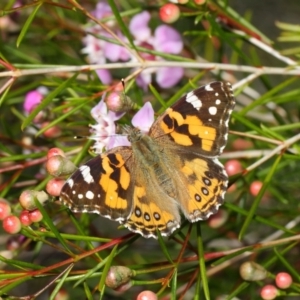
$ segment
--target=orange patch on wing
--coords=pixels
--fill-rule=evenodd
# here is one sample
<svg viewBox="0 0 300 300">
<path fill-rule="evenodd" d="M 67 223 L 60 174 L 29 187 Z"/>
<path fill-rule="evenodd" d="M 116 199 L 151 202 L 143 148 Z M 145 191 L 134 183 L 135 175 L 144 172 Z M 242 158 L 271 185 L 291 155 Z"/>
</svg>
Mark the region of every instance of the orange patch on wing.
<svg viewBox="0 0 300 300">
<path fill-rule="evenodd" d="M 188 176 L 193 174 L 195 176 L 195 180 L 189 184 L 188 184 L 187 188 L 190 198 L 188 202 L 187 209 L 190 214 L 194 212 L 195 210 L 199 210 L 205 214 L 213 206 L 215 206 L 218 200 L 217 196 L 221 193 L 220 181 L 216 178 L 208 178 L 211 184 L 208 186 L 203 183 L 203 178 L 205 178 L 204 170 L 209 170 L 208 165 L 206 161 L 198 158 L 191 161 L 185 161 L 184 165 L 181 169 L 182 172 Z M 197 202 L 197 197 L 200 197 L 198 201 Z M 216 186 L 218 188 L 215 190 Z M 203 192 L 206 190 L 206 193 Z"/>
<path fill-rule="evenodd" d="M 105 171 L 100 177 L 100 179 L 99 183 L 104 191 L 105 193 L 105 205 L 111 208 L 112 209 L 126 209 L 128 204 L 127 200 L 119 197 L 118 194 L 118 185 L 119 183 L 111 179 L 110 176 L 114 171 L 114 170 L 110 165 L 110 161 L 108 157 L 104 156 L 102 160 L 102 166 Z M 124 176 L 123 186 L 127 184 L 127 188 L 129 185 L 128 180 L 130 180 L 130 176 L 129 179 Z M 125 172 L 127 172 L 125 168 L 123 166 L 121 169 L 121 176 L 122 174 L 122 170 L 123 168 Z M 122 160 L 122 158 L 119 154 L 119 157 L 117 157 L 120 163 L 120 157 Z"/>
<path fill-rule="evenodd" d="M 168 116 L 173 120 L 173 124 L 177 123 L 178 126 L 187 125 L 189 131 L 185 134 L 181 132 L 180 133 L 175 130 L 174 131 L 174 127 L 169 128 L 165 122 L 161 122 L 161 127 L 164 132 L 171 135 L 175 142 L 180 145 L 185 146 L 190 146 L 194 144 L 190 136 L 198 137 L 201 141 L 202 149 L 206 151 L 212 151 L 213 144 L 216 138 L 216 129 L 208 126 L 204 126 L 202 120 L 196 115 L 189 115 L 184 118 L 182 114 L 173 110 L 170 107 L 167 111 Z"/>
<path fill-rule="evenodd" d="M 146 194 L 146 192 L 145 187 L 142 187 L 136 186 L 134 192 L 134 198 L 137 197 L 137 198 L 141 198 L 145 196 Z"/>
<path fill-rule="evenodd" d="M 177 144 L 185 146 L 191 146 L 193 143 L 189 136 L 189 135 L 184 134 L 176 132 L 177 131 L 173 131 L 170 135 L 171 135 L 175 142 Z"/>
<path fill-rule="evenodd" d="M 120 184 L 124 190 L 127 190 L 130 184 L 130 178 L 131 180 L 130 174 L 125 167 L 121 167 L 120 170 Z"/>
</svg>

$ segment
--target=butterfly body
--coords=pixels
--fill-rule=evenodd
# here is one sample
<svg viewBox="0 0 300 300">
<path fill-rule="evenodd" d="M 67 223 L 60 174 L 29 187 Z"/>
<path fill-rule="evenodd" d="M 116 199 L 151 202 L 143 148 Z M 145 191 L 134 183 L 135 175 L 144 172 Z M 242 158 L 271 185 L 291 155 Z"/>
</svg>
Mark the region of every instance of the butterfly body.
<svg viewBox="0 0 300 300">
<path fill-rule="evenodd" d="M 156 120 L 147 134 L 136 128 L 127 128 L 128 139 L 131 143 L 131 147 L 126 146 L 114 148 L 89 161 L 71 176 L 63 187 L 60 200 L 73 211 L 98 213 L 103 216 L 120 222 L 133 232 L 137 232 L 146 237 L 157 237 L 157 229 L 163 236 L 168 236 L 180 226 L 180 211 L 191 222 L 207 219 L 211 214 L 215 213 L 223 202 L 227 186 L 227 175 L 223 167 L 217 158 L 225 146 L 227 138 L 229 116 L 235 103 L 230 84 L 221 82 L 214 82 L 185 95 Z"/>
</svg>

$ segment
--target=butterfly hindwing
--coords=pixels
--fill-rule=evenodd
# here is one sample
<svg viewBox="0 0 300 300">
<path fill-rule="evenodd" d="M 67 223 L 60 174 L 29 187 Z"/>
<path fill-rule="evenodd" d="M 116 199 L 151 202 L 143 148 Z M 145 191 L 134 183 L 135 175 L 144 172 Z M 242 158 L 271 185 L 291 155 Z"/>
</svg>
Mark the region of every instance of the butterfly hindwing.
<svg viewBox="0 0 300 300">
<path fill-rule="evenodd" d="M 136 185 L 133 195 L 133 209 L 132 213 L 124 224 L 130 230 L 141 234 L 145 237 L 157 237 L 157 230 L 164 236 L 168 236 L 180 226 L 180 216 L 178 207 L 174 200 L 169 197 L 160 190 L 156 189 L 156 195 L 153 199 L 153 192 L 150 192 L 150 189 L 142 186 Z M 154 199 L 159 199 L 158 196 L 165 200 L 162 202 L 158 202 Z"/>
<path fill-rule="evenodd" d="M 216 213 L 220 205 L 224 202 L 224 198 L 228 182 L 228 177 L 221 163 L 216 159 L 210 159 L 196 155 L 192 153 L 180 153 L 182 162 L 181 172 L 180 174 L 185 177 L 180 180 L 185 183 L 188 194 L 184 199 L 180 198 L 179 199 L 181 209 L 186 217 L 191 222 L 195 222 L 201 220 L 205 220 L 215 213 Z"/>
</svg>

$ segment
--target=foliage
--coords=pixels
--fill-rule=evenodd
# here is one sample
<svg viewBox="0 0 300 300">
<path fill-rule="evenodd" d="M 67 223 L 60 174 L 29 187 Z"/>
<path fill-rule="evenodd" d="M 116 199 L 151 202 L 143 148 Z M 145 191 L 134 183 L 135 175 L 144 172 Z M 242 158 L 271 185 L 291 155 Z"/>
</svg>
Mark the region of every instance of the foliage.
<svg viewBox="0 0 300 300">
<path fill-rule="evenodd" d="M 71 299 L 134 299 L 142 290 L 152 290 L 161 299 L 215 299 L 222 296 L 227 299 L 258 299 L 260 287 L 273 280 L 276 273 L 286 271 L 292 275 L 294 283 L 288 289 L 279 291 L 281 295 L 300 295 L 299 263 L 299 184 L 300 94 L 298 58 L 299 54 L 299 26 L 278 22 L 278 26 L 284 31 L 280 41 L 294 42 L 296 46 L 287 48 L 281 53 L 275 49 L 280 47 L 257 29 L 247 17 L 238 14 L 227 1 L 208 0 L 201 6 L 192 1 L 179 5 L 180 17 L 175 23 L 167 25 L 179 31 L 185 46 L 180 52 L 166 52 L 137 40 L 131 30 L 130 22 L 137 14 L 147 11 L 151 14 L 150 25 L 152 32 L 162 24 L 158 16 L 162 1 L 108 1 L 113 14 L 99 19 L 92 14 L 96 6 L 95 1 L 9 1 L 2 5 L 0 55 L 1 70 L 0 121 L 0 196 L 10 202 L 14 214 L 18 215 L 22 210 L 18 198 L 24 189 L 44 190 L 51 176 L 45 172 L 46 151 L 54 147 L 62 148 L 78 166 L 88 159 L 91 141 L 83 138 L 74 140 L 74 136 L 89 136 L 89 124 L 94 122 L 90 112 L 104 94 L 114 90 L 124 77 L 126 84 L 126 95 L 135 100 L 135 109 L 150 99 L 157 112 L 161 112 L 186 92 L 204 83 L 216 80 L 225 80 L 233 84 L 237 102 L 230 125 L 229 141 L 221 161 L 236 159 L 243 165 L 243 171 L 230 177 L 231 191 L 227 193 L 223 211 L 228 215 L 225 223 L 214 229 L 209 221 L 192 224 L 185 222 L 171 238 L 147 239 L 129 232 L 116 223 L 94 215 L 72 213 L 59 203 L 56 196 L 44 206 L 38 204 L 44 220 L 27 227 L 23 226 L 20 235 L 10 236 L 2 232 L 1 261 L 5 262 L 0 275 L 0 293 L 3 298 L 7 295 L 19 297 L 28 295 L 56 299 L 57 294 L 66 291 Z M 119 45 L 128 51 L 130 59 L 123 60 L 119 57 L 114 61 L 108 56 L 90 64 L 83 45 L 88 29 L 97 24 L 101 30 L 93 33 L 95 38 L 110 45 Z M 246 260 L 254 261 L 268 270 L 268 280 L 244 281 L 239 274 L 239 266 Z M 132 272 L 122 292 L 109 288 L 105 282 L 111 266 L 128 267 Z M 182 78 L 174 86 L 166 87 L 158 78 L 162 67 L 175 67 L 184 69 Z M 23 106 L 26 94 L 41 87 L 48 88 L 45 97 L 32 111 L 26 112 Z M 156 72 L 150 74 L 151 84 L 139 85 L 137 77 L 154 67 Z M 107 84 L 100 80 L 96 70 L 110 70 L 112 80 Z M 2 253 L 14 241 L 18 241 L 20 246 L 11 250 L 13 257 L 6 259 Z M 255 197 L 249 190 L 253 181 L 263 182 L 262 188 Z M 130 110 L 122 120 L 129 124 L 134 111 Z M 59 135 L 45 134 L 50 127 L 58 129 Z M 43 122 L 35 122 L 41 114 Z"/>
</svg>

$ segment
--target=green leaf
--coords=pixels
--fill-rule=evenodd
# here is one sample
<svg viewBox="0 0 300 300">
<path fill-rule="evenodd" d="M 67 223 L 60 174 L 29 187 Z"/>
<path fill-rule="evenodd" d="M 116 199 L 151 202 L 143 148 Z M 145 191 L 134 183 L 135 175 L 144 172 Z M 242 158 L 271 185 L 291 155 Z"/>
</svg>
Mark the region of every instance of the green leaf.
<svg viewBox="0 0 300 300">
<path fill-rule="evenodd" d="M 258 194 L 255 198 L 253 203 L 249 211 L 242 227 L 239 234 L 239 239 L 242 239 L 244 236 L 254 216 L 262 198 L 267 188 L 270 183 L 273 176 L 277 169 L 277 167 L 282 157 L 280 154 L 276 159 L 270 171 L 265 179 L 261 188 Z"/>
<path fill-rule="evenodd" d="M 114 246 L 114 247 L 107 258 L 105 259 L 106 261 L 106 263 L 104 267 L 103 272 L 101 276 L 100 281 L 98 287 L 99 292 L 100 290 L 102 297 L 103 295 L 105 286 L 105 282 L 107 275 L 112 263 L 114 257 L 118 247 L 118 244 Z"/>
<path fill-rule="evenodd" d="M 31 279 L 31 276 L 28 275 L 28 276 L 22 278 L 18 280 L 19 279 L 17 279 L 11 283 L 7 284 L 6 285 L 1 287 L 0 292 L 0 294 L 1 296 L 11 290 L 15 288 L 19 288 L 20 285 L 25 282 Z M 9 297 L 5 298 L 4 297 L 1 299 L 11 299 L 9 300 L 13 299 Z"/>
<path fill-rule="evenodd" d="M 234 291 L 232 291 L 228 296 L 227 294 L 226 300 L 237 299 L 236 296 L 237 296 L 244 290 L 249 287 L 250 283 L 248 282 L 243 282 L 235 288 Z"/>
<path fill-rule="evenodd" d="M 5 90 L 1 96 L 0 99 L 0 109 L 10 89 L 12 85 L 11 83 Z"/>
<path fill-rule="evenodd" d="M 8 259 L 6 258 L 0 254 L 0 261 L 1 261 L 13 267 L 18 268 L 22 270 L 31 270 L 29 269 L 36 270 L 40 270 L 44 267 L 43 266 L 35 264 L 22 261 L 13 259 Z M 16 274 L 15 276 L 17 276 Z"/>
<path fill-rule="evenodd" d="M 82 283 L 84 284 L 84 289 L 86 296 L 88 300 L 92 300 L 94 299 L 89 287 L 87 283 L 86 282 Z"/>
<path fill-rule="evenodd" d="M 287 23 L 276 21 L 275 23 L 277 27 L 279 27 L 281 29 L 288 31 L 297 32 L 295 33 L 300 34 L 300 25 L 296 25 L 288 23 Z"/>
<path fill-rule="evenodd" d="M 273 128 L 267 128 L 269 127 L 262 125 L 264 124 L 261 124 L 261 128 L 265 131 L 263 132 L 266 132 L 268 136 L 279 141 L 284 141 L 285 139 L 284 137 L 277 133 L 273 131 Z"/>
<path fill-rule="evenodd" d="M 150 89 L 152 93 L 161 105 L 164 110 L 167 108 L 168 108 L 168 107 L 165 100 L 163 99 L 155 88 L 152 84 L 149 84 L 149 89 Z"/>
<path fill-rule="evenodd" d="M 90 268 L 79 280 L 78 279 L 74 285 L 74 287 L 76 287 L 80 285 L 80 284 L 84 282 L 89 278 L 93 276 L 96 272 L 104 266 L 107 261 L 107 258 L 104 259 L 104 260 L 97 264 L 92 268 Z"/>
<path fill-rule="evenodd" d="M 287 259 L 286 260 L 280 252 L 279 252 L 277 248 L 274 248 L 274 252 L 278 258 L 282 263 L 288 271 L 291 274 L 296 278 L 299 283 L 300 279 L 299 272 L 289 263 Z"/>
<path fill-rule="evenodd" d="M 172 264 L 174 264 L 174 263 L 165 244 L 165 243 L 159 231 L 157 229 L 158 241 L 162 250 L 168 261 Z"/>
<path fill-rule="evenodd" d="M 235 119 L 239 121 L 239 122 L 255 132 L 262 136 L 266 136 L 266 133 L 259 127 L 254 124 L 250 119 L 246 118 L 245 117 L 240 115 L 239 113 L 233 112 L 232 115 L 232 119 Z"/>
<path fill-rule="evenodd" d="M 62 286 L 67 278 L 74 265 L 75 264 L 73 264 L 69 265 L 63 272 L 63 276 L 62 277 L 57 284 L 51 294 L 49 298 L 50 300 L 54 300 L 56 298 L 57 294 L 60 290 Z"/>
<path fill-rule="evenodd" d="M 250 104 L 241 110 L 239 113 L 240 116 L 245 116 L 245 114 L 255 108 L 255 107 L 263 105 L 268 103 L 269 101 L 270 103 L 270 96 L 272 96 L 293 83 L 297 80 L 299 80 L 299 78 L 297 77 L 292 77 L 281 83 L 277 85 L 271 90 L 269 91 L 259 98 L 255 100 Z"/>
<path fill-rule="evenodd" d="M 71 115 L 80 110 L 87 104 L 83 101 L 83 102 L 72 109 L 63 114 L 59 117 L 55 119 L 46 126 L 40 129 L 36 134 L 36 136 L 38 136 L 40 135 L 48 129 L 52 127 L 57 124 L 58 124 Z"/>
<path fill-rule="evenodd" d="M 60 234 L 56 227 L 53 223 L 52 219 L 51 219 L 41 203 L 36 199 L 34 199 L 35 204 L 42 214 L 43 216 L 43 222 L 49 227 L 51 231 L 60 242 L 67 252 L 68 252 L 72 255 L 73 255 L 62 236 Z"/>
<path fill-rule="evenodd" d="M 25 35 L 28 30 L 28 29 L 34 18 L 39 9 L 43 4 L 43 2 L 42 2 L 38 4 L 37 5 L 30 15 L 29 16 L 25 23 L 22 27 L 21 31 L 18 37 L 16 45 L 17 45 L 18 48 Z"/>
<path fill-rule="evenodd" d="M 288 229 L 284 226 L 281 225 L 276 222 L 273 221 L 268 218 L 264 218 L 258 215 L 254 215 L 253 218 L 255 220 L 259 222 L 269 226 L 269 227 L 273 227 L 284 232 L 288 234 L 296 234 L 296 232 L 290 229 Z M 241 208 L 231 203 L 227 202 L 225 202 L 224 205 L 228 209 L 233 211 L 240 215 L 242 215 L 246 217 L 248 215 L 248 211 Z"/>
<path fill-rule="evenodd" d="M 171 287 L 171 300 L 176 300 L 177 298 L 177 291 L 178 287 L 177 280 L 177 267 L 174 271 L 173 276 L 172 274 Z"/>
<path fill-rule="evenodd" d="M 244 18 L 234 10 L 228 5 L 228 1 L 218 0 L 217 3 L 221 9 L 222 13 L 226 13 L 225 12 L 235 19 L 236 23 L 244 26 L 251 31 L 257 34 L 264 42 L 268 44 L 272 44 L 272 40 L 271 40 L 260 31 L 247 20 Z"/>
<path fill-rule="evenodd" d="M 204 253 L 203 243 L 202 238 L 200 221 L 196 223 L 197 233 L 197 244 L 199 264 L 200 271 L 203 289 L 205 297 L 206 300 L 209 300 L 210 298 L 209 288 L 207 278 L 205 262 Z"/>
<path fill-rule="evenodd" d="M 81 222 L 77 220 L 77 219 L 74 215 L 70 210 L 68 210 L 69 212 L 70 219 L 71 219 L 78 232 L 78 236 L 79 234 L 82 238 L 81 241 L 85 241 L 89 249 L 94 249 L 94 247 L 91 241 L 87 239 L 85 239 L 86 234 L 85 236 L 84 229 L 83 230 L 82 226 Z M 100 261 L 102 260 L 102 259 L 99 253 L 95 253 L 94 256 L 95 254 Z"/>
<path fill-rule="evenodd" d="M 107 1 L 110 6 L 117 21 L 123 33 L 127 38 L 131 45 L 131 47 L 137 51 L 137 49 L 136 48 L 130 32 L 128 29 L 127 25 L 124 23 L 119 11 L 119 9 L 116 5 L 116 1 L 111 0 L 107 0 Z"/>
</svg>

